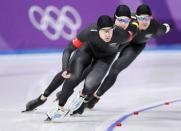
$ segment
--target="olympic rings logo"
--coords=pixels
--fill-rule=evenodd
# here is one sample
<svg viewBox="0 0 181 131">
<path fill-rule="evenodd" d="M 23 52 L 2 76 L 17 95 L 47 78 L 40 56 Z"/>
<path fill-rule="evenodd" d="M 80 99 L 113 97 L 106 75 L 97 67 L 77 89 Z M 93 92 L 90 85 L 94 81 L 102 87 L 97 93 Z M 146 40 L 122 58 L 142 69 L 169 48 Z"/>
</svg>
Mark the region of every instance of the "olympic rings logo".
<svg viewBox="0 0 181 131">
<path fill-rule="evenodd" d="M 69 40 L 73 39 L 76 36 L 77 32 L 81 25 L 81 18 L 78 12 L 72 7 L 68 5 L 64 6 L 61 10 L 54 6 L 49 6 L 44 10 L 40 7 L 35 5 L 29 8 L 29 18 L 33 26 L 37 29 L 43 32 L 46 37 L 51 40 L 58 40 L 61 36 L 66 39 Z M 66 31 L 65 27 L 70 30 L 69 33 Z M 67 15 L 68 14 L 72 15 L 71 16 L 71 17 Z M 37 15 L 39 15 L 39 21 Z M 36 17 L 35 15 L 36 13 Z M 51 31 L 50 29 L 51 27 Z"/>
</svg>

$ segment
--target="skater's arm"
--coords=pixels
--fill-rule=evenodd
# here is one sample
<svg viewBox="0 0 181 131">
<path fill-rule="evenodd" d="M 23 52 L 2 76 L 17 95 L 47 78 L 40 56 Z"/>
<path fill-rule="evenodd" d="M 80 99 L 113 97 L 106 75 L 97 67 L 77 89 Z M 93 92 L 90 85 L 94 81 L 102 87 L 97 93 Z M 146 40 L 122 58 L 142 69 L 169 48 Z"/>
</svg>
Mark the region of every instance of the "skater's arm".
<svg viewBox="0 0 181 131">
<path fill-rule="evenodd" d="M 71 54 L 72 54 L 72 52 L 78 48 L 81 48 L 86 41 L 89 41 L 90 37 L 89 37 L 91 33 L 90 30 L 93 26 L 94 28 L 94 25 L 92 25 L 88 27 L 82 31 L 77 35 L 77 38 L 73 39 L 70 43 L 68 47 L 64 49 L 62 61 L 63 69 L 64 71 L 68 71 L 68 66 Z"/>
<path fill-rule="evenodd" d="M 161 36 L 168 33 L 171 29 L 171 26 L 170 25 L 166 23 L 162 24 L 159 22 L 155 20 L 154 22 L 155 22 L 157 30 L 156 31 L 155 37 L 156 36 Z"/>
<path fill-rule="evenodd" d="M 123 43 L 127 43 L 131 42 L 134 37 L 136 36 L 138 29 L 138 24 L 137 20 L 132 20 L 129 25 L 127 29 L 126 30 L 122 30 L 122 33 L 120 35 L 121 41 L 119 42 Z"/>
<path fill-rule="evenodd" d="M 65 48 L 63 52 L 62 63 L 62 67 L 64 71 L 67 71 L 68 70 L 68 66 L 71 54 L 72 54 L 72 52 L 76 50 L 76 49 L 81 47 L 83 43 L 76 38 L 72 40 L 68 46 L 68 47 Z"/>
<path fill-rule="evenodd" d="M 130 41 L 136 36 L 138 29 L 138 24 L 139 26 L 137 19 L 133 18 L 131 19 L 133 20 L 131 20 L 129 25 L 128 26 L 126 30 L 127 31 L 129 32 L 129 41 Z"/>
</svg>

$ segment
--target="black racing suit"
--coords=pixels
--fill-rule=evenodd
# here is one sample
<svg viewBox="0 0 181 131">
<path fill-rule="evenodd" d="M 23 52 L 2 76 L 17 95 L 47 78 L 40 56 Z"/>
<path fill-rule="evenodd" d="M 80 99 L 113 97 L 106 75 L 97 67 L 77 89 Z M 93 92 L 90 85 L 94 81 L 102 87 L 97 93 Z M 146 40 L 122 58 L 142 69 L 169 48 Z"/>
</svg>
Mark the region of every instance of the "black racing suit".
<svg viewBox="0 0 181 131">
<path fill-rule="evenodd" d="M 119 73 L 131 64 L 140 53 L 145 47 L 146 43 L 147 43 L 148 39 L 166 34 L 166 30 L 167 30 L 165 25 L 159 23 L 157 20 L 153 19 L 152 18 L 150 25 L 147 30 L 138 31 L 137 34 L 126 48 L 123 49 L 122 52 L 120 52 L 119 58 L 114 62 L 110 70 L 108 75 L 107 76 L 104 81 L 96 92 L 96 93 L 98 96 L 102 96 L 106 91 L 112 87 L 116 80 Z"/>
<path fill-rule="evenodd" d="M 81 76 L 86 68 L 87 67 L 92 63 L 91 71 L 90 72 L 86 78 L 83 91 L 83 94 L 86 95 L 92 94 L 97 88 L 97 87 L 101 82 L 102 79 L 105 75 L 110 65 L 116 54 L 123 46 L 127 45 L 128 42 L 132 36 L 131 34 L 126 31 L 117 27 L 115 27 L 113 32 L 113 36 L 110 42 L 104 42 L 99 36 L 99 32 L 97 29 L 96 25 L 93 25 L 92 27 L 85 30 L 76 37 L 81 41 L 83 41 L 86 43 L 78 50 L 77 50 L 73 57 L 77 58 L 75 59 L 70 59 L 69 64 L 65 64 L 68 66 L 68 70 L 70 70 L 71 76 L 69 79 L 66 79 L 63 85 L 61 93 L 58 99 L 59 99 L 59 104 L 60 106 L 64 106 L 66 102 L 73 92 L 73 89 L 79 84 L 81 80 Z M 133 25 L 133 33 L 134 35 L 137 31 L 137 26 Z"/>
<path fill-rule="evenodd" d="M 83 46 L 87 39 L 86 34 L 87 31 L 92 29 L 96 25 L 94 24 L 85 29 L 81 32 L 80 33 L 75 39 L 71 41 L 67 48 L 65 48 L 63 52 L 62 63 L 62 71 L 57 74 L 56 75 L 51 82 L 44 92 L 44 94 L 43 95 L 47 97 L 55 90 L 64 82 L 65 78 L 62 77 L 63 70 L 64 71 L 66 71 L 71 72 L 69 66 L 68 66 L 70 61 L 72 61 L 73 64 L 74 58 L 75 60 L 78 56 L 78 52 L 77 55 L 73 55 L 70 59 L 70 57 L 72 53 L 77 51 L 78 50 Z M 85 70 L 84 69 L 83 74 L 79 75 L 80 81 L 82 81 L 85 77 L 90 71 L 92 66 L 91 67 L 91 63 L 89 66 L 88 64 L 86 69 L 84 66 Z M 134 37 L 137 32 L 137 30 L 134 25 L 133 26 L 131 22 L 129 26 L 130 28 L 126 31 L 131 31 L 133 36 L 131 37 Z M 79 43 L 74 42 L 76 39 Z M 81 83 L 80 82 L 76 81 L 79 83 Z M 132 22 L 134 22 L 133 20 Z"/>
</svg>

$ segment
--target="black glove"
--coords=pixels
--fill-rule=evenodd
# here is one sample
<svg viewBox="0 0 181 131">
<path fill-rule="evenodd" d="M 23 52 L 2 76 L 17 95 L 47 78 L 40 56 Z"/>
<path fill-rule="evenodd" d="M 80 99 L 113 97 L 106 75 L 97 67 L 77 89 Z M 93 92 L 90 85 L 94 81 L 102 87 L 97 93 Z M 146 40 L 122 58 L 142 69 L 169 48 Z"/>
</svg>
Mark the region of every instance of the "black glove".
<svg viewBox="0 0 181 131">
<path fill-rule="evenodd" d="M 166 28 L 166 33 L 170 32 L 170 29 L 171 31 L 174 27 L 174 25 L 170 23 L 165 23 L 163 24 Z"/>
</svg>

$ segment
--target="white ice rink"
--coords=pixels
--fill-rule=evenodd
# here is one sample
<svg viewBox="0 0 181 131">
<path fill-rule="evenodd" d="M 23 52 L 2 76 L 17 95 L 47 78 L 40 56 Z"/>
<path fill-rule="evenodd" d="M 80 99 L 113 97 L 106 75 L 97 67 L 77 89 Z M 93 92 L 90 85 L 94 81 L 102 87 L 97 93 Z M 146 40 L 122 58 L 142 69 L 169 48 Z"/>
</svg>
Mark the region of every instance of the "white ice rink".
<svg viewBox="0 0 181 131">
<path fill-rule="evenodd" d="M 72 117 L 66 118 L 63 123 L 50 123 L 44 122 L 46 112 L 55 108 L 57 103 L 52 102 L 55 97 L 55 93 L 51 95 L 46 103 L 34 112 L 23 114 L 22 115 L 21 110 L 25 109 L 25 104 L 30 100 L 39 96 L 41 92 L 45 89 L 56 73 L 61 70 L 61 54 L 56 53 L 48 54 L 14 55 L 0 55 L 0 127 L 0 131 L 103 131 L 107 130 L 109 131 L 113 130 L 118 131 L 181 131 L 181 51 L 144 51 L 131 65 L 120 74 L 116 83 L 101 99 L 100 101 L 93 110 L 86 110 L 82 116 Z M 142 112 L 138 112 L 138 115 L 131 115 L 132 112 L 135 112 L 143 110 Z M 82 87 L 83 83 L 82 83 L 76 88 L 76 92 Z M 178 100 L 173 103 L 169 103 L 173 100 Z M 157 107 L 156 106 L 160 104 L 164 104 Z"/>
</svg>

